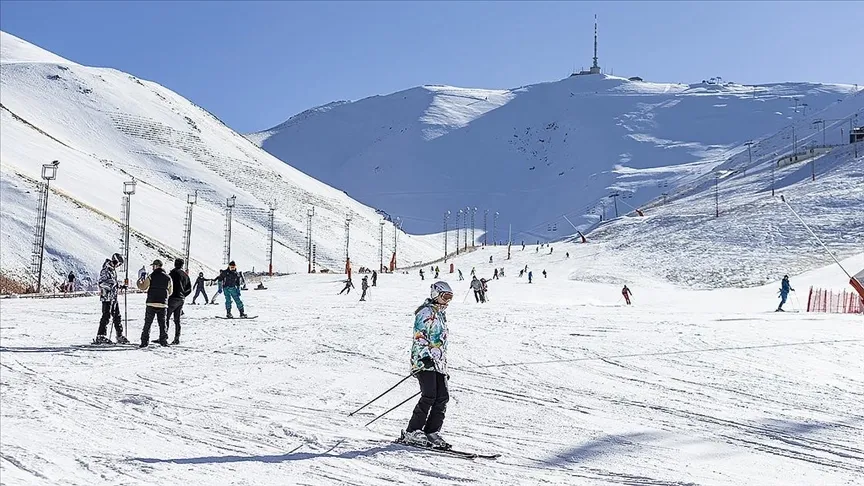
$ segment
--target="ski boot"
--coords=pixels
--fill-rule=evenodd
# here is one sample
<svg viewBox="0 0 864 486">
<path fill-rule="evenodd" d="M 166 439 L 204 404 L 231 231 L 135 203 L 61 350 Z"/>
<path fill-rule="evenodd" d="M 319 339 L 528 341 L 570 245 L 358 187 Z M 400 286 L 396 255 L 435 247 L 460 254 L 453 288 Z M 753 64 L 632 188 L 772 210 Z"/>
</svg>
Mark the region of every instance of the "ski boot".
<svg viewBox="0 0 864 486">
<path fill-rule="evenodd" d="M 96 339 L 92 342 L 92 344 L 97 345 L 109 344 L 113 344 L 113 342 L 104 335 L 97 335 Z"/>
<path fill-rule="evenodd" d="M 156 342 L 162 346 L 165 347 L 169 346 L 169 344 L 166 337 L 162 339 L 160 339 Z"/>
<path fill-rule="evenodd" d="M 423 447 L 429 447 L 430 443 L 428 438 L 426 434 L 421 430 L 417 430 L 410 432 L 402 429 L 399 441 L 406 444 L 411 445 Z"/>
<path fill-rule="evenodd" d="M 118 335 L 116 343 L 119 344 L 130 344 L 129 340 L 124 336 L 122 335 Z"/>
<path fill-rule="evenodd" d="M 233 316 L 231 312 L 232 311 L 228 311 L 226 314 L 226 318 L 229 319 L 233 319 Z"/>
<path fill-rule="evenodd" d="M 239 317 L 242 318 L 247 318 L 248 316 L 245 312 L 241 311 Z"/>
<path fill-rule="evenodd" d="M 444 450 L 449 450 L 452 446 L 443 439 L 437 431 L 432 433 L 426 434 L 429 443 L 432 448 Z"/>
<path fill-rule="evenodd" d="M 178 345 L 180 344 L 179 337 L 175 337 L 175 339 L 169 344 L 174 345 Z"/>
</svg>

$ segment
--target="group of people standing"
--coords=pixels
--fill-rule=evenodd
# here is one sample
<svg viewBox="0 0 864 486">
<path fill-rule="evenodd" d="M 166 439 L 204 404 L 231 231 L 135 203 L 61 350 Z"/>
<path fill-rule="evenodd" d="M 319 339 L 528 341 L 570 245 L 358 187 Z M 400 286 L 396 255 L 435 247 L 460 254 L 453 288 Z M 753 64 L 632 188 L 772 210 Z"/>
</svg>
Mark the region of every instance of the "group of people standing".
<svg viewBox="0 0 864 486">
<path fill-rule="evenodd" d="M 191 281 L 184 269 L 185 261 L 178 257 L 174 262 L 174 268 L 169 272 L 164 271 L 162 261 L 158 259 L 152 261 L 150 274 L 143 267 L 139 272 L 135 287 L 146 293 L 144 325 L 142 330 L 140 347 L 147 347 L 150 342 L 150 331 L 155 318 L 159 328 L 159 337 L 156 342 L 163 346 L 176 345 L 180 343 L 181 321 L 185 299 L 192 291 Z M 116 333 L 116 344 L 129 344 L 128 336 L 124 332 L 118 301 L 118 291 L 128 289 L 128 283 L 119 284 L 116 269 L 124 263 L 124 257 L 117 252 L 103 263 L 98 282 L 102 309 L 102 315 L 94 344 L 111 344 L 112 342 L 107 334 L 109 321 L 113 321 L 113 328 Z M 220 292 L 225 291 L 227 318 L 232 318 L 232 300 L 237 305 L 241 318 L 246 316 L 240 294 L 242 278 L 236 268 L 235 262 L 231 261 L 215 280 L 220 283 Z M 192 301 L 203 291 L 207 301 L 206 293 L 203 289 L 204 281 L 203 273 L 200 272 L 195 284 L 198 291 Z M 174 340 L 168 343 L 168 331 L 172 317 L 174 322 Z"/>
</svg>

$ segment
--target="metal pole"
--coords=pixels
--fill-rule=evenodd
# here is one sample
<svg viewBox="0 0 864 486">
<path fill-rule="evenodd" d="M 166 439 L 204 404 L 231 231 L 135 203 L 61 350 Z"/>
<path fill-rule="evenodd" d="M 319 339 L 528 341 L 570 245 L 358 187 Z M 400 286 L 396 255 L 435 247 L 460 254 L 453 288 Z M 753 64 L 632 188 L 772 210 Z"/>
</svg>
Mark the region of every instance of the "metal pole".
<svg viewBox="0 0 864 486">
<path fill-rule="evenodd" d="M 347 267 L 350 261 L 349 251 L 350 237 L 350 223 L 352 219 L 350 215 L 346 217 L 345 227 L 346 231 L 345 239 L 346 239 L 345 248 L 345 252 L 346 274 L 347 272 Z M 381 270 L 379 267 L 379 273 Z"/>
<path fill-rule="evenodd" d="M 40 242 L 40 254 L 39 258 L 37 282 L 36 289 L 36 293 L 41 293 L 41 281 L 43 265 L 44 253 L 45 229 L 47 221 L 47 205 L 50 188 L 50 179 L 46 179 L 45 187 L 44 185 L 42 212 L 42 222 L 41 224 L 42 228 Z"/>
<path fill-rule="evenodd" d="M 475 214 L 478 208 L 474 207 L 471 212 L 471 244 L 472 248 L 474 247 L 476 243 L 475 232 Z"/>
<path fill-rule="evenodd" d="M 269 236 L 269 276 L 273 276 L 273 256 L 275 220 L 275 205 L 271 205 L 269 217 L 270 221 Z"/>
<path fill-rule="evenodd" d="M 487 237 L 488 233 L 487 231 L 487 227 L 488 209 L 484 209 L 484 237 L 483 246 L 484 248 L 487 244 Z"/>
<path fill-rule="evenodd" d="M 381 220 L 380 225 L 379 248 L 379 272 L 383 271 L 383 229 L 385 222 Z"/>
<path fill-rule="evenodd" d="M 418 396 L 422 392 L 418 392 L 396 405 L 383 413 L 364 425 L 364 426 L 368 426 L 397 408 L 403 405 L 412 399 Z"/>
<path fill-rule="evenodd" d="M 719 202 L 718 183 L 719 177 L 715 174 L 715 217 L 719 217 Z"/>
<path fill-rule="evenodd" d="M 774 158 L 772 155 L 771 168 L 771 193 L 773 198 L 775 195 L 775 168 L 777 164 L 777 162 Z"/>
<path fill-rule="evenodd" d="M 451 211 L 446 211 L 444 214 L 444 262 L 447 263 L 448 253 L 448 219 Z"/>
<path fill-rule="evenodd" d="M 457 215 L 457 223 L 456 234 L 457 238 L 456 245 L 456 255 L 458 256 L 460 251 L 461 243 L 460 245 L 461 229 L 462 215 L 462 211 L 460 208 Z"/>
<path fill-rule="evenodd" d="M 463 214 L 464 240 L 463 238 L 464 251 L 467 252 L 468 244 L 468 214 L 470 211 L 470 207 L 467 207 L 465 212 Z"/>
<path fill-rule="evenodd" d="M 349 417 L 352 416 L 358 412 L 382 397 L 397 387 L 405 381 L 417 374 L 421 370 L 417 370 L 408 375 L 379 395 L 359 408 L 348 414 Z"/>
</svg>

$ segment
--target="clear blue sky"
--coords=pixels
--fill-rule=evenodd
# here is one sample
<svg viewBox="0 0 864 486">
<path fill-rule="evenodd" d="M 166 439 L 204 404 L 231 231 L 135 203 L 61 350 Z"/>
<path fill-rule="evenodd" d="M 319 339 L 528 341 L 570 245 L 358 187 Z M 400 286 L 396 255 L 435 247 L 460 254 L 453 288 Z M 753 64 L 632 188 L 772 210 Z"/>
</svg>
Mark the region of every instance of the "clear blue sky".
<svg viewBox="0 0 864 486">
<path fill-rule="evenodd" d="M 864 84 L 863 2 L 427 2 L 212 2 L 142 1 L 45 2 L 4 0 L 0 5 L 0 28 L 80 64 L 112 67 L 164 85 L 204 107 L 241 133 L 266 129 L 307 108 L 336 100 L 361 98 L 427 84 L 496 88 L 507 88 L 564 78 L 575 68 L 590 66 L 593 16 L 596 12 L 600 22 L 600 65 L 618 75 L 638 75 L 656 81 L 695 82 L 715 76 L 742 83 L 813 81 Z"/>
</svg>

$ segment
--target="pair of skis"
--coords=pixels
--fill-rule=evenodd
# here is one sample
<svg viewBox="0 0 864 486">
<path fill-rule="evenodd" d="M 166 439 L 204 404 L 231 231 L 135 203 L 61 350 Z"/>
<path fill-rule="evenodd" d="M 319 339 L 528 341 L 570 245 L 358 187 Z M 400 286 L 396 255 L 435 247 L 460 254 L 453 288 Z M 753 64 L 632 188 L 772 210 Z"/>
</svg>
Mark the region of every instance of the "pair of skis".
<svg viewBox="0 0 864 486">
<path fill-rule="evenodd" d="M 486 454 L 450 449 L 445 449 L 435 448 L 431 446 L 425 446 L 407 443 L 400 438 L 393 441 L 396 444 L 428 451 L 430 451 L 467 459 L 487 459 L 494 460 L 501 456 L 501 454 Z"/>
</svg>

